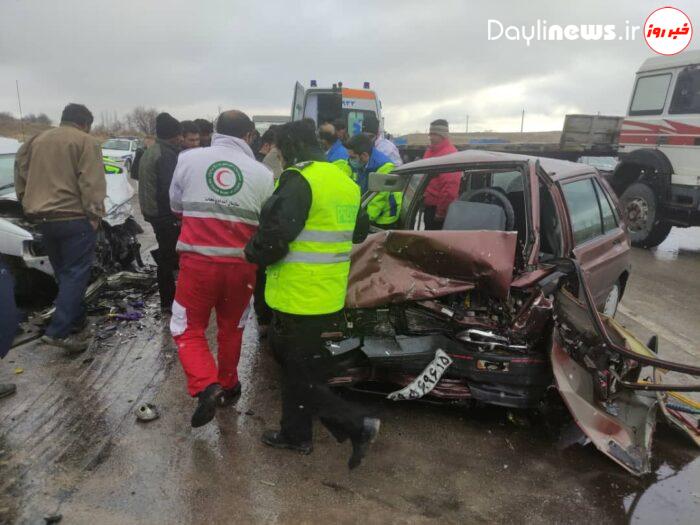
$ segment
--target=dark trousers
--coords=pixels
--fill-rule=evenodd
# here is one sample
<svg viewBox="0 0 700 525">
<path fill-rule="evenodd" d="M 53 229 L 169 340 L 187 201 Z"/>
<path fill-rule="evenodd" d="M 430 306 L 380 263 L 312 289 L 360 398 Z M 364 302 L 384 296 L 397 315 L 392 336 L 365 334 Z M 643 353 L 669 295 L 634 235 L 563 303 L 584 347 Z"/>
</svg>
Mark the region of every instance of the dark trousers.
<svg viewBox="0 0 700 525">
<path fill-rule="evenodd" d="M 75 329 L 82 325 L 85 316 L 84 295 L 90 278 L 95 256 L 96 235 L 95 231 L 87 219 L 77 219 L 75 220 L 45 222 L 40 224 L 43 245 L 50 260 L 59 289 L 55 304 L 55 311 L 45 333 L 50 337 L 61 338 L 67 337 Z"/>
<path fill-rule="evenodd" d="M 256 283 L 254 291 L 254 308 L 259 326 L 260 325 L 269 325 L 272 319 L 272 310 L 267 304 L 265 300 L 266 272 L 266 267 L 259 265 L 256 272 Z"/>
<path fill-rule="evenodd" d="M 0 358 L 5 357 L 11 346 L 17 331 L 19 315 L 15 302 L 14 293 L 14 281 L 12 275 L 0 256 L 0 310 L 2 313 L 0 316 Z"/>
<path fill-rule="evenodd" d="M 153 251 L 152 254 L 157 266 L 157 279 L 161 304 L 161 308 L 165 308 L 170 309 L 174 300 L 176 287 L 175 274 L 178 268 L 178 255 L 176 251 L 177 242 L 180 232 L 180 226 L 176 219 L 167 219 L 149 220 L 153 228 L 158 245 L 158 249 Z"/>
<path fill-rule="evenodd" d="M 339 313 L 325 315 L 309 316 L 292 315 L 273 310 L 270 343 L 274 354 L 282 368 L 282 409 L 281 430 L 284 437 L 289 441 L 296 443 L 312 441 L 312 417 L 317 416 L 338 441 L 360 436 L 365 412 L 355 405 L 346 401 L 334 394 L 327 384 L 331 371 L 330 354 L 323 347 L 321 336 L 323 332 L 338 331 L 342 318 Z"/>
<path fill-rule="evenodd" d="M 437 208 L 434 206 L 425 206 L 424 213 L 424 218 L 425 230 L 441 230 L 444 224 L 444 219 L 438 219 L 435 217 Z"/>
</svg>

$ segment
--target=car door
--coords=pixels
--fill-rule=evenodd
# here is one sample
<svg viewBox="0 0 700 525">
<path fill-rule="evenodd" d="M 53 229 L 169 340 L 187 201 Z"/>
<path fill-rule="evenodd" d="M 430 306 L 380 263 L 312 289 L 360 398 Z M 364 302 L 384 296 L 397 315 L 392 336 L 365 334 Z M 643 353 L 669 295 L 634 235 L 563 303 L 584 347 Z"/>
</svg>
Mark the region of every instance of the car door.
<svg viewBox="0 0 700 525">
<path fill-rule="evenodd" d="M 301 120 L 303 118 L 305 89 L 299 82 L 296 82 L 294 89 L 293 100 L 291 114 L 293 121 Z"/>
<path fill-rule="evenodd" d="M 620 288 L 622 275 L 629 270 L 630 245 L 628 236 L 613 205 L 613 201 L 593 173 L 585 176 L 563 181 L 560 185 L 568 211 L 568 217 L 573 245 L 573 254 L 588 277 L 588 282 L 597 306 L 602 309 L 608 296 L 616 285 Z"/>
<path fill-rule="evenodd" d="M 555 296 L 555 325 L 550 356 L 554 378 L 559 392 L 579 428 L 601 452 L 633 474 L 639 476 L 651 471 L 651 447 L 658 403 L 655 396 L 637 390 L 617 388 L 613 373 L 622 375 L 626 369 L 623 360 L 619 359 L 603 359 L 599 352 L 606 352 L 605 346 L 588 308 L 566 289 L 560 289 Z M 647 347 L 627 333 L 617 332 L 616 340 L 630 348 L 635 348 L 643 355 L 654 356 Z M 609 325 L 612 331 L 616 325 Z"/>
</svg>

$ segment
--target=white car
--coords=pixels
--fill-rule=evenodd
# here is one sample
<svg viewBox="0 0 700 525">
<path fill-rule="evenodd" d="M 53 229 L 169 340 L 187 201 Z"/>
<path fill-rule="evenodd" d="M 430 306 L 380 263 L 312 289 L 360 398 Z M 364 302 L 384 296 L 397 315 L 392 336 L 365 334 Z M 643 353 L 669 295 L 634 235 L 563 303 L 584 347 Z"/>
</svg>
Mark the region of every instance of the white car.
<svg viewBox="0 0 700 525">
<path fill-rule="evenodd" d="M 50 302 L 57 291 L 52 268 L 41 242 L 41 235 L 37 227 L 25 218 L 14 188 L 14 163 L 16 152 L 21 144 L 17 141 L 0 137 L 0 255 L 9 266 L 16 280 L 15 288 L 18 302 L 22 306 L 32 306 L 36 304 Z M 118 165 L 105 162 L 105 174 L 107 185 L 105 203 L 106 216 L 102 219 L 102 226 L 98 232 L 96 252 L 96 265 L 102 273 L 130 269 L 134 265 L 143 266 L 137 235 L 144 232 L 132 217 L 131 200 L 135 192 L 129 181 L 125 170 Z"/>
<path fill-rule="evenodd" d="M 122 165 L 129 173 L 133 163 L 137 149 L 141 146 L 140 142 L 136 139 L 124 138 L 115 138 L 106 140 L 102 145 L 102 152 L 103 156 L 106 161 L 116 163 Z"/>
</svg>

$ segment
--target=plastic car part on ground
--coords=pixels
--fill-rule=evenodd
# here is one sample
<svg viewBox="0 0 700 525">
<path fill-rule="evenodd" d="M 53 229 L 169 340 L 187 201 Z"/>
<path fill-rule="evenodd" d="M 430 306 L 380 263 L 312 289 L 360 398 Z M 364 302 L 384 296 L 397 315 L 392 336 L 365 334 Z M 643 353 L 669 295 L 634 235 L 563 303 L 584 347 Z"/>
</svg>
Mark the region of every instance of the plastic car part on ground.
<svg viewBox="0 0 700 525">
<path fill-rule="evenodd" d="M 136 410 L 136 416 L 138 421 L 145 422 L 149 422 L 159 418 L 160 414 L 156 406 L 150 403 L 141 403 Z"/>
</svg>

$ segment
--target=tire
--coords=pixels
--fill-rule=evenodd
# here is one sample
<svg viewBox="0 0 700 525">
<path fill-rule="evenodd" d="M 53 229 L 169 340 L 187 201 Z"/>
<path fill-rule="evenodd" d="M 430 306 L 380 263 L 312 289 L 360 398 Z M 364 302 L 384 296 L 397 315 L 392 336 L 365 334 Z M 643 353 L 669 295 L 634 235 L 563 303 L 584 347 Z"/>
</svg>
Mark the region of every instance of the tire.
<svg viewBox="0 0 700 525">
<path fill-rule="evenodd" d="M 602 313 L 610 317 L 614 317 L 617 311 L 622 295 L 622 285 L 619 279 L 614 285 L 607 297 L 603 308 Z"/>
<path fill-rule="evenodd" d="M 660 219 L 657 199 L 650 187 L 643 183 L 637 182 L 630 185 L 623 193 L 620 200 L 628 227 L 632 244 L 637 247 L 646 248 L 655 247 L 665 240 L 671 229 L 671 224 Z"/>
<path fill-rule="evenodd" d="M 130 174 L 131 173 L 131 169 L 132 163 L 131 159 L 127 159 L 124 164 L 124 167 L 126 171 Z"/>
</svg>

